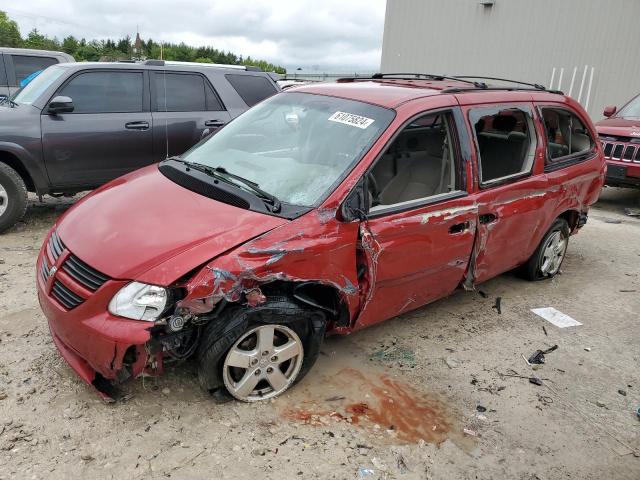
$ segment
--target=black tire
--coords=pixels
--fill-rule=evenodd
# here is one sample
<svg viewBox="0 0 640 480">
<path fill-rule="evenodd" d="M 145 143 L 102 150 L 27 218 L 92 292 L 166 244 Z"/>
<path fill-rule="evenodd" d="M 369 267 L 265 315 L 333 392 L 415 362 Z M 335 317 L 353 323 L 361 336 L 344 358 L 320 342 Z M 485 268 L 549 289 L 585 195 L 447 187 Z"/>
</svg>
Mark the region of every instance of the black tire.
<svg viewBox="0 0 640 480">
<path fill-rule="evenodd" d="M 568 241 L 570 234 L 570 228 L 568 222 L 564 219 L 558 217 L 554 222 L 541 241 L 535 252 L 523 266 L 521 272 L 523 277 L 531 281 L 536 281 L 548 279 L 553 277 L 559 272 L 566 253 L 566 246 L 559 265 L 552 273 L 542 271 L 542 267 L 544 260 L 544 253 L 550 238 L 559 232 L 566 240 L 568 246 Z"/>
<path fill-rule="evenodd" d="M 0 163 L 0 187 L 1 185 L 0 194 L 4 190 L 7 194 L 7 208 L 0 216 L 0 233 L 3 233 L 22 219 L 26 211 L 28 198 L 25 183 L 18 173 L 12 168 L 4 163 Z M 0 205 L 0 212 L 4 209 Z M 0 203 L 4 199 L 0 197 Z"/>
<path fill-rule="evenodd" d="M 303 344 L 304 354 L 302 366 L 293 384 L 301 380 L 316 362 L 326 330 L 326 320 L 323 312 L 302 306 L 285 297 L 268 298 L 264 304 L 256 307 L 237 305 L 227 307 L 218 319 L 212 320 L 205 328 L 197 352 L 199 384 L 204 391 L 212 393 L 219 389 L 224 389 L 223 366 L 227 352 L 244 333 L 257 326 L 269 324 L 275 324 L 287 326 L 297 334 Z"/>
</svg>

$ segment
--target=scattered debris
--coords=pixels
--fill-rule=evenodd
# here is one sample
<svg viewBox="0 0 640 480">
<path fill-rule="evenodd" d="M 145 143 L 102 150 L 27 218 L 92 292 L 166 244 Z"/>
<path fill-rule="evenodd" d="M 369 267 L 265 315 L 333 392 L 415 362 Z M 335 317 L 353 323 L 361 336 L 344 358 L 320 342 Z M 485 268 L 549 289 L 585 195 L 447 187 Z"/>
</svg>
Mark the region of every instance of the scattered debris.
<svg viewBox="0 0 640 480">
<path fill-rule="evenodd" d="M 374 360 L 391 363 L 397 363 L 401 366 L 405 365 L 411 368 L 415 367 L 417 363 L 415 358 L 415 354 L 411 349 L 397 344 L 394 340 L 390 346 L 382 345 L 383 348 L 373 353 L 370 358 Z"/>
<path fill-rule="evenodd" d="M 527 359 L 524 355 L 525 354 L 521 354 L 522 357 L 525 362 L 528 366 L 531 366 L 530 362 Z"/>
<path fill-rule="evenodd" d="M 477 405 L 476 410 L 479 412 L 483 413 L 487 411 L 487 408 L 481 405 Z"/>
<path fill-rule="evenodd" d="M 366 478 L 375 474 L 374 470 L 361 466 L 358 470 L 358 475 L 360 479 L 362 479 Z"/>
<path fill-rule="evenodd" d="M 543 384 L 542 380 L 540 378 L 534 377 L 529 377 L 529 382 L 533 384 L 538 386 L 542 386 Z"/>
<path fill-rule="evenodd" d="M 615 224 L 620 224 L 623 222 L 620 220 L 606 218 L 604 221 L 606 222 L 604 223 Z"/>
<path fill-rule="evenodd" d="M 6 393 L 2 392 L 0 392 L 0 400 L 3 400 L 7 398 L 9 396 Z"/>
<path fill-rule="evenodd" d="M 544 325 L 543 324 L 542 328 L 545 335 L 546 336 L 548 336 L 547 330 L 546 329 Z"/>
<path fill-rule="evenodd" d="M 626 215 L 636 217 L 640 217 L 640 208 L 625 208 L 624 210 Z"/>
<path fill-rule="evenodd" d="M 530 309 L 533 313 L 543 318 L 559 328 L 565 328 L 574 326 L 578 326 L 583 325 L 571 317 L 563 313 L 552 307 L 545 307 L 543 308 Z"/>
<path fill-rule="evenodd" d="M 489 297 L 489 295 L 485 292 L 481 290 L 478 290 L 479 295 L 484 298 L 485 298 L 485 299 Z"/>
<path fill-rule="evenodd" d="M 347 397 L 344 396 L 333 396 L 326 399 L 325 400 L 325 401 L 330 402 L 338 401 L 343 400 Z"/>
<path fill-rule="evenodd" d="M 625 396 L 627 395 L 627 392 L 625 390 L 621 389 L 619 389 L 618 392 L 620 395 Z"/>
<path fill-rule="evenodd" d="M 89 461 L 93 461 L 95 459 L 91 454 L 87 453 L 83 453 L 80 458 L 84 461 L 89 462 Z"/>
<path fill-rule="evenodd" d="M 464 428 L 463 431 L 464 434 L 467 435 L 475 437 L 479 436 L 478 435 L 478 433 L 474 430 L 468 428 Z"/>
<path fill-rule="evenodd" d="M 545 355 L 554 351 L 558 348 L 558 345 L 555 345 L 545 350 L 536 350 L 528 359 L 528 364 L 545 364 Z"/>
<path fill-rule="evenodd" d="M 624 293 L 634 293 L 638 290 L 632 289 L 620 289 L 619 292 Z"/>
<path fill-rule="evenodd" d="M 500 314 L 502 313 L 501 306 L 502 297 L 497 297 L 494 305 L 492 308 L 497 310 L 497 313 Z"/>
<path fill-rule="evenodd" d="M 448 367 L 452 369 L 460 366 L 462 362 L 459 360 L 453 357 L 449 356 L 444 359 Z"/>
<path fill-rule="evenodd" d="M 591 348 L 589 347 L 585 347 L 584 350 L 588 352 L 592 351 L 591 350 Z"/>
<path fill-rule="evenodd" d="M 595 402 L 597 406 L 602 408 L 606 407 L 606 403 L 602 401 L 598 400 Z"/>
</svg>

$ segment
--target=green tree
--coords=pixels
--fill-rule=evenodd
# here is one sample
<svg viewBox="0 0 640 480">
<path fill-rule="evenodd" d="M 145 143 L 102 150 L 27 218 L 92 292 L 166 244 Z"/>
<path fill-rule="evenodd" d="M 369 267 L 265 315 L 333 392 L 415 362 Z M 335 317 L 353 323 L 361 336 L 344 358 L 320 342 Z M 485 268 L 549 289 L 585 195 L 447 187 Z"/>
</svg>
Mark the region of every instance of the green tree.
<svg viewBox="0 0 640 480">
<path fill-rule="evenodd" d="M 68 54 L 74 56 L 79 47 L 79 43 L 77 39 L 73 36 L 69 36 L 64 38 L 61 46 L 63 51 Z"/>
<path fill-rule="evenodd" d="M 0 46 L 13 47 L 21 47 L 23 43 L 17 23 L 9 18 L 4 11 L 0 11 Z"/>
</svg>

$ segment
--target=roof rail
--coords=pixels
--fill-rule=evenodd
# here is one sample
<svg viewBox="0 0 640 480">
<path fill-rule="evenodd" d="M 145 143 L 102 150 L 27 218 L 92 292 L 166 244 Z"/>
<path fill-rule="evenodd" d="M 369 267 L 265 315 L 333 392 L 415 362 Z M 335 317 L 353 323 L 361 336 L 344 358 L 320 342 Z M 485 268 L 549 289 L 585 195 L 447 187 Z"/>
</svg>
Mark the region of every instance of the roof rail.
<svg viewBox="0 0 640 480">
<path fill-rule="evenodd" d="M 436 74 L 420 73 L 376 73 L 367 78 L 366 76 L 360 77 L 347 77 L 338 79 L 337 82 L 343 82 L 365 80 L 381 80 L 387 78 L 393 80 L 417 80 L 421 79 L 438 81 L 445 80 L 445 79 L 458 81 L 470 84 L 478 88 L 485 88 L 487 85 L 483 82 L 470 81 L 462 78 Z"/>
<path fill-rule="evenodd" d="M 488 86 L 481 88 L 471 87 L 467 88 L 463 87 L 452 87 L 442 90 L 441 93 L 463 93 L 467 92 L 490 91 L 510 91 L 539 92 L 543 92 L 555 94 L 564 95 L 564 92 L 557 90 L 551 90 L 535 88 L 512 87 L 506 86 L 502 87 L 496 86 Z"/>
<path fill-rule="evenodd" d="M 476 79 L 487 80 L 500 81 L 509 83 L 513 83 L 521 85 L 524 85 L 535 88 L 534 89 L 543 91 L 547 90 L 546 87 L 540 84 L 530 83 L 524 82 L 508 79 L 494 77 L 476 76 L 457 76 L 453 78 L 464 79 Z"/>
<path fill-rule="evenodd" d="M 262 71 L 262 69 L 258 67 L 254 66 L 228 64 L 206 63 L 193 62 L 171 61 L 159 60 L 151 59 L 143 62 L 144 65 L 155 66 L 192 66 L 205 67 L 224 68 L 241 70 L 248 71 Z"/>
</svg>

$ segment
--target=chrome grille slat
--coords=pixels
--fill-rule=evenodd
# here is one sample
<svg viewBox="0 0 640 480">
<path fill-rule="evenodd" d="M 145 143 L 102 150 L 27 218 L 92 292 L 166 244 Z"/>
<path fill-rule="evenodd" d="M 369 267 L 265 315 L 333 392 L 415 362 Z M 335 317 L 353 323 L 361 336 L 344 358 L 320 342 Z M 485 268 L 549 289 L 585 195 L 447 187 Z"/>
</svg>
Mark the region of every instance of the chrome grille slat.
<svg viewBox="0 0 640 480">
<path fill-rule="evenodd" d="M 49 278 L 49 267 L 46 258 L 43 257 L 41 265 L 41 277 L 46 284 Z"/>
<path fill-rule="evenodd" d="M 54 231 L 51 236 L 49 240 L 49 244 L 50 250 L 55 260 L 57 260 L 63 251 L 65 247 L 57 233 L 57 231 Z"/>
<path fill-rule="evenodd" d="M 95 291 L 101 287 L 110 278 L 91 267 L 72 254 L 71 253 L 61 268 L 76 281 L 91 291 Z"/>
<path fill-rule="evenodd" d="M 55 280 L 51 292 L 52 296 L 62 305 L 66 308 L 70 310 L 76 307 L 84 302 L 84 299 L 80 297 L 73 292 L 57 280 Z"/>
</svg>

